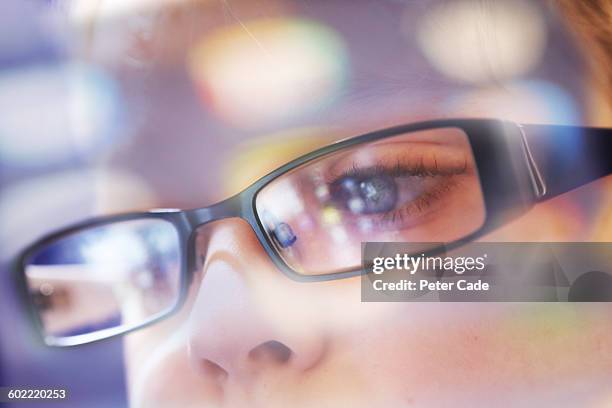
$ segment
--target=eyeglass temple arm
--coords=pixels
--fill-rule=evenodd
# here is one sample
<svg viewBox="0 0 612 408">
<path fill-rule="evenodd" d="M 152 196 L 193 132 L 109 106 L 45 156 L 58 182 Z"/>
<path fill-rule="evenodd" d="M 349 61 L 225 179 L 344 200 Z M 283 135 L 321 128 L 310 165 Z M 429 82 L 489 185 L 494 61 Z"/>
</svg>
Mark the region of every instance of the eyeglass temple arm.
<svg viewBox="0 0 612 408">
<path fill-rule="evenodd" d="M 554 197 L 612 173 L 612 129 L 574 126 L 546 125 L 526 125 L 521 125 L 528 151 L 543 182 L 545 189 L 538 199 L 541 201 Z"/>
</svg>

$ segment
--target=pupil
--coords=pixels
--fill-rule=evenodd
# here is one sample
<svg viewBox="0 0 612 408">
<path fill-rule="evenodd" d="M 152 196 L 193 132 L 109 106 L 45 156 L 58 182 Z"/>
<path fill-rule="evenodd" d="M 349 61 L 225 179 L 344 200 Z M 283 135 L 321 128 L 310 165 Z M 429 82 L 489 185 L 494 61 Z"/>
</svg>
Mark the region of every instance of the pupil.
<svg viewBox="0 0 612 408">
<path fill-rule="evenodd" d="M 387 212 L 395 208 L 397 202 L 398 196 L 397 186 L 394 178 L 388 175 L 375 175 L 367 177 L 347 177 L 332 186 L 332 194 L 334 201 L 343 207 L 356 214 L 366 214 Z"/>
<path fill-rule="evenodd" d="M 360 197 L 363 201 L 364 206 L 362 213 L 373 213 L 390 211 L 395 207 L 397 199 L 397 189 L 396 184 L 392 177 L 385 175 L 378 176 L 370 177 L 359 182 L 359 189 Z"/>
</svg>

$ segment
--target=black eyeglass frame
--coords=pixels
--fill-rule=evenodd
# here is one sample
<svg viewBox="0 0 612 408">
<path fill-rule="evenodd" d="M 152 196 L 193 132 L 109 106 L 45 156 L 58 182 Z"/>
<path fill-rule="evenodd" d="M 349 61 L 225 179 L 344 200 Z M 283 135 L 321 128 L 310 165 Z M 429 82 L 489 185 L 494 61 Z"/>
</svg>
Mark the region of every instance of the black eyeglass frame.
<svg viewBox="0 0 612 408">
<path fill-rule="evenodd" d="M 208 207 L 185 210 L 166 209 L 99 217 L 84 221 L 41 238 L 24 250 L 16 261 L 16 276 L 17 288 L 39 331 L 44 333 L 41 319 L 32 301 L 26 281 L 25 270 L 29 258 L 42 248 L 61 238 L 84 229 L 130 220 L 160 219 L 172 223 L 179 236 L 181 286 L 177 302 L 170 308 L 137 325 L 107 329 L 97 332 L 60 339 L 46 338 L 44 343 L 55 346 L 68 346 L 87 343 L 127 333 L 155 323 L 179 310 L 184 303 L 196 269 L 195 239 L 198 228 L 211 222 L 227 218 L 241 217 L 250 224 L 262 246 L 277 268 L 292 280 L 303 282 L 316 282 L 348 278 L 363 274 L 362 268 L 320 275 L 303 275 L 289 267 L 280 255 L 257 214 L 256 201 L 258 193 L 271 182 L 297 167 L 332 153 L 358 145 L 417 131 L 447 128 L 457 128 L 465 133 L 470 144 L 478 173 L 486 211 L 485 220 L 479 229 L 457 241 L 444 245 L 447 250 L 478 238 L 523 213 L 536 203 L 603 176 L 612 173 L 612 157 L 605 157 L 606 152 L 612 152 L 612 129 L 549 125 L 524 125 L 496 119 L 442 119 L 409 124 L 388 128 L 343 140 L 301 156 L 266 175 L 238 194 Z M 545 143 L 555 143 L 561 136 L 587 138 L 590 153 L 604 155 L 605 165 L 577 179 L 550 176 L 554 185 L 554 195 L 547 190 L 547 181 L 538 168 L 537 160 L 547 151 L 539 149 L 534 155 L 530 149 L 532 133 Z M 569 164 L 555 163 L 562 171 L 576 172 Z"/>
</svg>

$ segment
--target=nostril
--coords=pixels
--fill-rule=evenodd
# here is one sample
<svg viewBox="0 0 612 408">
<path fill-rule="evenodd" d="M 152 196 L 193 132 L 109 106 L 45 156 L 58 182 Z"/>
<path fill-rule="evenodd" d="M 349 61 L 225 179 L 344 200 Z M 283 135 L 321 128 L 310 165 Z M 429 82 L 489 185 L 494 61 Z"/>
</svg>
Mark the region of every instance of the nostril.
<svg viewBox="0 0 612 408">
<path fill-rule="evenodd" d="M 217 364 L 207 359 L 202 359 L 204 360 L 200 360 L 200 369 L 202 370 L 203 374 L 212 379 L 217 383 L 221 383 L 225 381 L 228 375 L 227 371 Z"/>
<path fill-rule="evenodd" d="M 249 358 L 255 361 L 270 360 L 279 364 L 286 363 L 291 357 L 293 353 L 290 348 L 280 342 L 271 340 L 261 344 L 254 348 L 249 352 Z"/>
</svg>

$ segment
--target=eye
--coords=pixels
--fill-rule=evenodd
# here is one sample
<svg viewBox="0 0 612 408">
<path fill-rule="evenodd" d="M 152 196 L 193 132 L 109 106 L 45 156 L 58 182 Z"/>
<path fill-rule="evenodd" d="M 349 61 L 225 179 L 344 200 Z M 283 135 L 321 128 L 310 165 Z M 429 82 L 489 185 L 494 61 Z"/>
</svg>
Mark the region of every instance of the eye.
<svg viewBox="0 0 612 408">
<path fill-rule="evenodd" d="M 381 163 L 372 167 L 360 168 L 355 165 L 329 184 L 331 201 L 336 207 L 357 215 L 380 215 L 393 220 L 404 218 L 408 215 L 412 216 L 423 211 L 441 197 L 451 186 L 451 180 L 455 173 L 461 173 L 465 172 L 465 166 L 448 174 L 439 167 L 428 169 L 420 161 L 415 165 L 404 165 L 399 162 L 394 166 L 386 167 Z"/>
<path fill-rule="evenodd" d="M 331 190 L 331 194 L 334 200 L 339 206 L 347 209 L 356 214 L 365 214 L 382 213 L 390 211 L 396 207 L 398 200 L 398 186 L 395 179 L 391 176 L 387 174 L 374 174 L 374 175 L 358 177 L 352 176 L 347 176 L 340 179 L 333 183 Z"/>
</svg>

